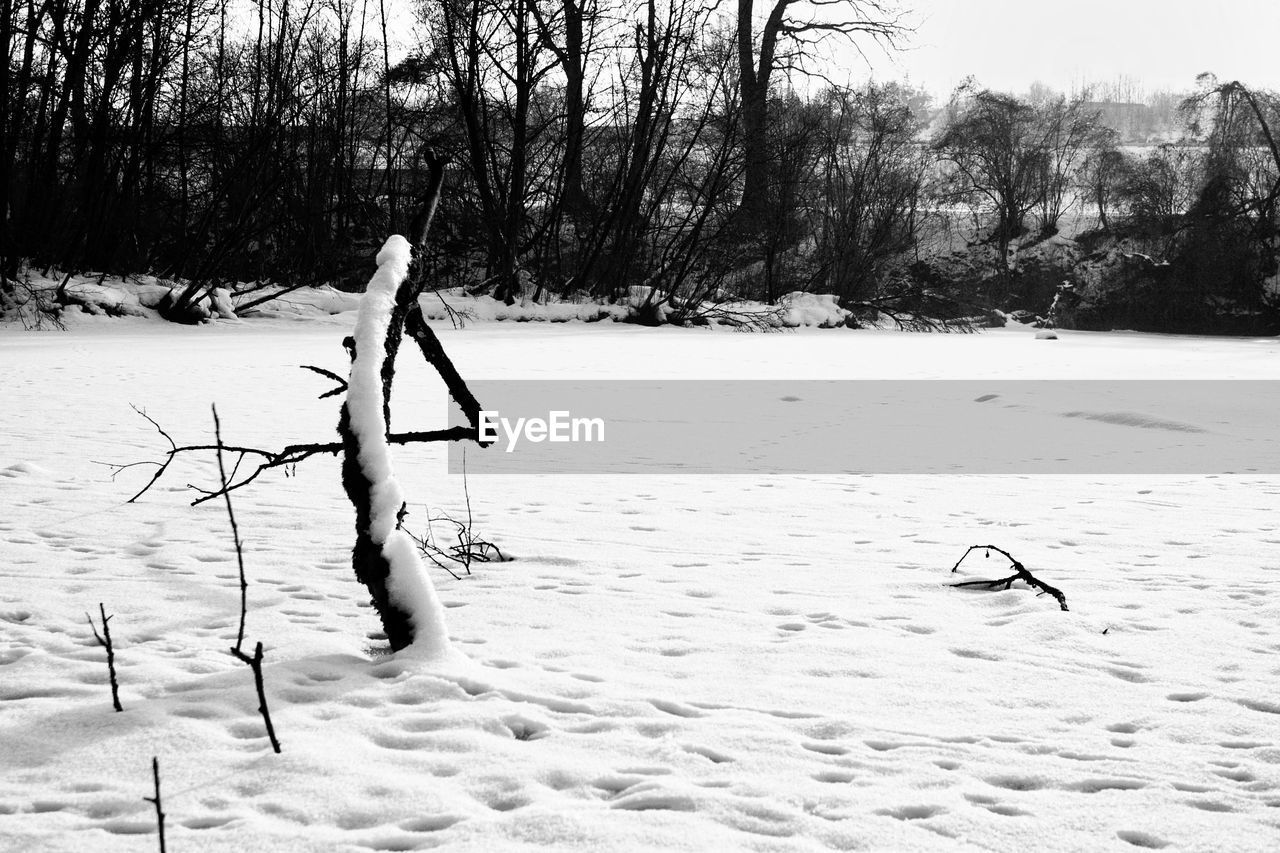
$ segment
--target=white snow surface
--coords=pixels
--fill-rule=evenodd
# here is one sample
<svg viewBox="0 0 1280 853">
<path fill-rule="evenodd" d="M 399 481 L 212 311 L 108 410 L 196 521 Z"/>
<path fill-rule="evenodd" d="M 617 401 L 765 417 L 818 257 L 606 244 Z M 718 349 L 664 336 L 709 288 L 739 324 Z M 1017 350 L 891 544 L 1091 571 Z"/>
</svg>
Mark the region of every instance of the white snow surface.
<svg viewBox="0 0 1280 853">
<path fill-rule="evenodd" d="M 414 651 L 428 660 L 447 658 L 452 650 L 444 624 L 444 610 L 411 537 L 398 526 L 405 495 L 393 472 L 389 446 L 385 439 L 388 429 L 383 402 L 382 365 L 384 361 L 388 325 L 395 306 L 397 290 L 408 274 L 413 249 L 403 236 L 392 235 L 377 256 L 378 267 L 361 301 L 354 333 L 356 355 L 351 366 L 346 402 L 352 431 L 360 444 L 359 465 L 371 487 L 369 538 L 380 548 L 389 568 L 387 587 L 393 601 L 410 614 L 415 630 Z"/>
<path fill-rule="evenodd" d="M 184 458 L 138 503 L 124 502 L 152 473 L 146 466 L 111 475 L 100 463 L 156 459 L 166 444 L 127 404 L 141 405 L 182 444 L 210 440 L 209 403 L 217 403 L 226 442 L 271 447 L 332 438 L 338 407 L 305 363 L 345 372 L 344 323 L 259 320 L 185 328 L 128 321 L 86 323 L 65 333 L 0 332 L 0 850 L 156 850 L 150 759 L 159 757 L 170 851 L 816 851 L 821 850 L 1272 851 L 1280 848 L 1280 479 L 1269 477 L 472 477 L 475 530 L 517 559 L 478 566 L 460 582 L 430 569 L 464 663 L 386 655 L 378 623 L 350 569 L 353 520 L 333 456 L 318 457 L 234 493 L 249 580 L 247 642 L 264 641 L 266 689 L 283 754 L 267 745 L 248 668 L 231 658 L 240 604 L 235 557 L 224 509 L 214 501 L 192 508 L 187 484 L 217 482 L 213 458 Z M 1280 378 L 1280 341 L 1064 332 L 1049 346 L 1023 328 L 959 335 L 802 331 L 787 335 L 734 335 L 613 325 L 483 325 L 455 331 L 442 325 L 442 341 L 465 378 Z M 442 448 L 392 449 L 414 530 L 434 511 L 466 516 L 461 478 L 446 475 Z M 400 359 L 393 427 L 424 430 L 444 425 L 445 389 L 414 351 Z M 991 542 L 1067 593 L 1070 613 L 1022 586 L 999 592 L 952 589 L 953 579 L 1000 576 L 1004 561 L 973 554 L 958 577 L 948 571 L 968 545 Z M 84 619 L 101 601 L 110 615 L 125 712 L 112 712 L 103 653 Z"/>
</svg>

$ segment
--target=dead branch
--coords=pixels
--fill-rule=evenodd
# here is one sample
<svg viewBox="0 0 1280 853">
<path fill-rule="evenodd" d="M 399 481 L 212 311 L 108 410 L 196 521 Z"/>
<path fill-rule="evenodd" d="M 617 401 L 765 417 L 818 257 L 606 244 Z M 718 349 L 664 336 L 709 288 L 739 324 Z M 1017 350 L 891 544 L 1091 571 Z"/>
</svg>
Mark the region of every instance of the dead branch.
<svg viewBox="0 0 1280 853">
<path fill-rule="evenodd" d="M 259 711 L 263 719 L 268 737 L 275 753 L 280 754 L 281 748 L 271 720 L 265 692 L 262 668 L 263 654 L 263 645 L 260 640 L 256 645 L 254 657 L 249 657 L 238 647 L 231 649 L 233 656 L 250 666 L 254 676 L 255 685 L 259 701 Z"/>
<path fill-rule="evenodd" d="M 118 685 L 117 676 L 114 664 L 114 651 L 109 629 L 109 623 L 110 617 L 105 614 L 104 605 L 99 603 L 102 626 L 102 637 L 98 633 L 97 628 L 91 616 L 86 612 L 86 617 L 91 627 L 95 639 L 106 651 L 110 685 L 114 710 L 121 713 L 123 709 L 118 696 Z"/>
<path fill-rule="evenodd" d="M 993 545 L 974 545 L 969 548 L 951 570 L 954 574 L 966 557 L 975 550 L 986 550 L 988 558 L 992 549 L 1008 558 L 1016 574 L 1009 577 L 996 580 L 979 580 L 952 584 L 953 587 L 973 587 L 984 586 L 990 589 L 1002 588 L 1006 590 L 1010 589 L 1013 582 L 1021 580 L 1030 586 L 1041 591 L 1039 594 L 1049 594 L 1058 601 L 1062 611 L 1068 611 L 1065 595 L 1062 591 L 1035 578 L 1024 566 L 1005 550 Z"/>
<path fill-rule="evenodd" d="M 347 381 L 340 376 L 333 372 L 313 365 L 299 365 L 300 368 L 312 371 L 320 375 L 335 381 L 337 384 L 334 388 L 318 396 L 318 399 L 323 399 L 340 394 L 345 393 L 347 389 Z"/>
<path fill-rule="evenodd" d="M 465 313 L 453 308 L 444 298 L 438 289 L 432 291 L 440 302 L 447 314 L 454 329 L 465 328 L 465 319 L 471 316 L 470 312 Z"/>
<path fill-rule="evenodd" d="M 153 757 L 154 797 L 144 797 L 143 799 L 154 804 L 157 817 L 160 853 L 166 853 L 165 832 L 165 815 L 162 809 L 159 768 L 158 763 L 158 757 Z"/>
<path fill-rule="evenodd" d="M 242 545 L 228 487 L 228 480 L 223 458 L 223 447 L 220 431 L 220 422 L 215 405 L 211 407 L 214 421 L 217 456 L 221 487 L 220 491 L 225 499 L 227 512 L 232 532 L 239 571 L 240 589 L 240 617 L 235 652 L 239 652 L 243 642 L 247 611 L 247 591 L 248 587 L 244 565 Z"/>
<path fill-rule="evenodd" d="M 461 564 L 467 576 L 471 575 L 470 567 L 472 563 L 506 562 L 509 558 L 504 555 L 498 546 L 474 533 L 469 522 L 465 523 L 445 514 L 428 517 L 428 534 L 421 538 L 411 535 L 422 553 L 438 567 L 450 573 L 456 581 L 462 579 L 452 569 L 448 563 Z M 445 522 L 455 527 L 456 542 L 443 548 L 438 543 L 431 525 Z"/>
<path fill-rule="evenodd" d="M 443 170 L 449 159 L 428 148 L 424 153 L 424 159 L 429 171 L 427 184 L 423 191 L 421 202 L 410 224 L 409 237 L 417 248 L 423 246 L 440 199 L 443 182 Z"/>
<path fill-rule="evenodd" d="M 454 366 L 435 333 L 426 322 L 419 304 L 415 301 L 407 313 L 405 320 L 406 329 L 417 344 L 424 358 L 437 372 L 445 383 L 453 400 L 459 405 L 472 429 L 476 431 L 476 441 L 486 447 L 493 442 L 478 442 L 479 414 L 482 408 Z"/>
<path fill-rule="evenodd" d="M 233 656 L 250 666 L 253 673 L 259 702 L 259 710 L 263 718 L 267 733 L 273 748 L 278 755 L 281 751 L 270 716 L 265 693 L 262 669 L 263 653 L 263 644 L 259 641 L 252 659 L 242 651 L 247 611 L 247 582 L 243 558 L 243 550 L 234 513 L 223 456 L 223 444 L 221 438 L 220 423 L 215 404 L 212 408 L 215 431 L 216 451 L 221 485 L 220 494 L 224 497 L 236 551 L 240 583 L 240 618 L 236 644 L 230 651 Z"/>
<path fill-rule="evenodd" d="M 270 470 L 295 465 L 313 456 L 325 454 L 338 454 L 344 449 L 341 442 L 291 444 L 279 450 L 222 444 L 221 449 L 238 457 L 227 483 L 217 489 L 207 490 L 193 484 L 187 485 L 201 495 L 192 501 L 192 506 L 197 505 L 248 485 Z M 134 410 L 151 424 L 170 445 L 162 461 L 149 460 L 123 464 L 106 463 L 112 470 L 112 477 L 132 468 L 147 465 L 155 466 L 156 470 L 146 484 L 129 499 L 129 503 L 135 502 L 147 492 L 160 480 L 177 457 L 184 454 L 219 451 L 218 444 L 177 445 L 171 435 L 143 410 L 133 405 Z M 400 445 L 446 441 L 479 441 L 478 426 L 390 434 L 385 438 L 389 444 Z M 239 480 L 236 476 L 242 463 L 249 457 L 261 458 L 261 462 Z"/>
<path fill-rule="evenodd" d="M 466 472 L 466 459 L 464 450 L 462 464 L 463 486 L 467 513 L 465 523 L 443 512 L 437 515 L 428 514 L 426 534 L 421 537 L 409 532 L 420 552 L 438 567 L 445 570 L 456 580 L 462 579 L 452 568 L 451 563 L 463 567 L 467 576 L 471 575 L 470 567 L 472 563 L 506 562 L 511 559 L 502 553 L 498 546 L 473 532 L 473 515 Z M 446 523 L 455 527 L 455 542 L 444 547 L 437 541 L 432 524 Z"/>
</svg>

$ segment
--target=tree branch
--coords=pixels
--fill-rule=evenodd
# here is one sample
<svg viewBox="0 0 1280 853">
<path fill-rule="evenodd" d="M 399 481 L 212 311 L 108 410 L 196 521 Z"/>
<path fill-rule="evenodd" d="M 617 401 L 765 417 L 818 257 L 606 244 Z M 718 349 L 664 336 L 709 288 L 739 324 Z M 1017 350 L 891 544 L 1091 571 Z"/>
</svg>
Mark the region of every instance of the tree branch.
<svg viewBox="0 0 1280 853">
<path fill-rule="evenodd" d="M 336 387 L 320 395 L 317 399 L 322 399 L 344 393 L 347 389 L 347 381 L 336 373 L 313 365 L 299 365 L 300 368 L 312 371 L 320 375 L 331 379 L 337 383 Z"/>
<path fill-rule="evenodd" d="M 165 832 L 165 816 L 162 806 L 158 757 L 153 757 L 154 797 L 143 797 L 144 800 L 154 804 L 157 818 L 160 853 L 166 853 Z"/>
<path fill-rule="evenodd" d="M 155 420 L 135 406 L 134 410 L 154 426 L 170 445 L 163 461 L 144 461 L 122 464 L 107 463 L 113 470 L 113 477 L 130 468 L 145 465 L 156 465 L 156 471 L 146 484 L 126 502 L 134 502 L 152 488 L 178 456 L 191 453 L 223 451 L 238 454 L 240 458 L 228 477 L 215 489 L 207 489 L 191 484 L 187 486 L 201 495 L 190 503 L 194 506 L 225 495 L 250 484 L 267 471 L 297 464 L 316 455 L 340 453 L 343 449 L 342 442 L 306 443 L 289 445 L 279 450 L 220 444 L 196 444 L 179 446 Z M 478 419 L 479 406 L 459 377 L 460 389 L 458 393 L 469 399 L 476 415 L 467 414 L 473 426 L 388 434 L 385 439 L 389 444 L 402 445 L 448 441 L 473 441 L 479 444 Z M 247 456 L 261 457 L 263 461 L 241 479 L 235 479 L 241 462 Z"/>
<path fill-rule="evenodd" d="M 953 587 L 971 587 L 984 586 L 990 589 L 1002 588 L 1008 591 L 1013 583 L 1020 580 L 1032 587 L 1041 590 L 1041 594 L 1048 594 L 1057 600 L 1062 611 L 1068 611 L 1065 595 L 1062 591 L 1035 578 L 1024 566 L 1005 550 L 993 545 L 974 545 L 969 548 L 952 569 L 952 573 L 956 573 L 960 565 L 969 554 L 976 550 L 996 551 L 1009 559 L 1016 573 L 1009 577 L 996 580 L 980 580 L 952 584 Z"/>
<path fill-rule="evenodd" d="M 268 737 L 275 753 L 281 753 L 281 746 L 276 736 L 270 716 L 265 693 L 262 668 L 263 656 L 263 645 L 260 640 L 256 645 L 254 657 L 247 656 L 238 646 L 231 649 L 232 655 L 251 667 L 254 677 L 255 685 L 259 701 L 259 711 L 263 719 Z"/>
<path fill-rule="evenodd" d="M 99 635 L 97 628 L 91 616 L 86 613 L 86 617 L 91 627 L 95 639 L 106 651 L 110 685 L 114 710 L 121 713 L 123 709 L 118 696 L 118 684 L 116 670 L 114 664 L 114 650 L 109 630 L 109 623 L 110 617 L 105 614 L 104 604 L 100 603 L 100 613 L 103 631 L 103 636 Z"/>
</svg>

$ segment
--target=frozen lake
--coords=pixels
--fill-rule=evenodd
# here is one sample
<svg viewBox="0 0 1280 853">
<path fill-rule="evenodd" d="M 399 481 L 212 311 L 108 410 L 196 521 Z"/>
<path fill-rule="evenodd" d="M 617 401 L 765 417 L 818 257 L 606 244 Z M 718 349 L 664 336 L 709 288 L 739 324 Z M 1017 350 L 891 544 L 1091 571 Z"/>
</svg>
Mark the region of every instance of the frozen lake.
<svg viewBox="0 0 1280 853">
<path fill-rule="evenodd" d="M 349 313 L 329 323 L 250 322 L 186 329 L 126 320 L 89 324 L 65 333 L 0 332 L 0 846 L 15 850 L 153 850 L 150 760 L 160 757 L 170 850 L 1027 850 L 1277 850 L 1280 842 L 1280 478 L 1255 476 L 484 476 L 469 480 L 474 529 L 516 559 L 478 566 L 462 581 L 433 569 L 453 640 L 471 662 L 442 668 L 384 654 L 365 590 L 351 576 L 352 516 L 332 456 L 266 475 L 235 497 L 250 587 L 247 639 L 266 645 L 266 689 L 284 752 L 274 756 L 263 733 L 249 670 L 226 654 L 238 625 L 239 579 L 223 506 L 190 507 L 187 484 L 216 482 L 212 458 L 182 462 L 136 504 L 125 504 L 150 473 L 102 466 L 158 458 L 165 442 L 129 405 L 143 408 L 183 444 L 212 440 L 211 403 L 217 403 L 226 442 L 267 447 L 334 439 L 338 399 L 316 400 L 332 384 L 297 365 L 345 371 Z M 481 324 L 439 334 L 466 379 L 1280 379 L 1280 341 L 1073 333 L 1043 342 L 1021 327 L 968 336 L 834 330 L 762 335 L 598 325 Z M 461 477 L 446 474 L 442 449 L 397 448 L 395 465 L 409 502 L 408 526 L 420 532 L 429 513 L 466 514 Z M 443 386 L 406 348 L 393 402 L 394 430 L 443 427 Z M 1070 613 L 1021 585 L 1007 591 L 955 590 L 950 581 L 1007 575 L 1007 561 L 972 554 L 956 577 L 947 572 L 970 544 L 1001 546 L 1067 595 Z M 102 602 L 110 615 L 125 713 L 112 713 L 104 660 L 84 617 Z"/>
</svg>

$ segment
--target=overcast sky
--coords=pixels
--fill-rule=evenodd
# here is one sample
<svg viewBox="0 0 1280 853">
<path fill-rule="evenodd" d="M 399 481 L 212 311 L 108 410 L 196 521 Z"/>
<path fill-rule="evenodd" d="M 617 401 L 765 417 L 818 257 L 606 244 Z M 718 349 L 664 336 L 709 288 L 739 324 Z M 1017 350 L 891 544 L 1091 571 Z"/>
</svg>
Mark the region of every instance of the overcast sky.
<svg viewBox="0 0 1280 853">
<path fill-rule="evenodd" d="M 1138 79 L 1147 92 L 1160 89 L 1189 90 L 1199 72 L 1212 71 L 1222 79 L 1237 79 L 1255 86 L 1280 89 L 1280 0 L 1071 0 L 1064 2 L 1025 0 L 899 0 L 919 26 L 909 50 L 891 60 L 878 51 L 867 52 L 878 80 L 910 75 L 913 81 L 943 96 L 968 73 L 986 87 L 1023 91 L 1036 79 L 1064 91 L 1082 79 L 1096 82 L 1111 81 L 1122 75 Z"/>
</svg>

